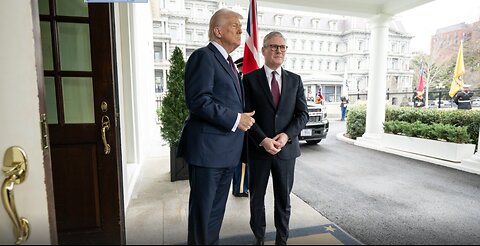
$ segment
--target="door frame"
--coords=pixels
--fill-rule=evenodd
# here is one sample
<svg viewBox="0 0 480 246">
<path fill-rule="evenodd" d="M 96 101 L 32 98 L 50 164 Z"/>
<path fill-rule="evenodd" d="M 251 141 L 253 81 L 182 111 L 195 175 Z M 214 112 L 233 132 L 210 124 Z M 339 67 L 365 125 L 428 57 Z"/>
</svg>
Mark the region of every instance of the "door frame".
<svg viewBox="0 0 480 246">
<path fill-rule="evenodd" d="M 45 182 L 47 197 L 48 213 L 48 217 L 50 228 L 50 234 L 51 244 L 58 244 L 55 207 L 53 185 L 52 166 L 50 150 L 50 146 L 48 129 L 48 125 L 46 121 L 46 103 L 43 65 L 43 61 L 41 36 L 38 0 L 30 0 L 31 4 L 33 29 L 35 58 L 37 79 L 38 94 L 39 100 L 39 107 L 40 121 L 44 120 L 46 122 L 40 127 L 42 128 L 43 156 L 43 161 L 45 173 Z"/>
</svg>

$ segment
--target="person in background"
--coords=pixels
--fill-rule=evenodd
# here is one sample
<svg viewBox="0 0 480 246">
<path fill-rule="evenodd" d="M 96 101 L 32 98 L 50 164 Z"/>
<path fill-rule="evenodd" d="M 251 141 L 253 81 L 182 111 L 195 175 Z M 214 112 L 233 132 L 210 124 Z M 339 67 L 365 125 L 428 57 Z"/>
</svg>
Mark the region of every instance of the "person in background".
<svg viewBox="0 0 480 246">
<path fill-rule="evenodd" d="M 472 109 L 471 98 L 472 98 L 474 94 L 470 90 L 470 85 L 463 85 L 463 89 L 459 91 L 458 91 L 454 97 L 454 101 L 457 105 L 458 106 L 457 109 Z"/>
<path fill-rule="evenodd" d="M 255 244 L 262 245 L 264 241 L 266 226 L 265 203 L 265 196 L 270 174 L 272 175 L 274 199 L 274 218 L 276 230 L 275 244 L 286 245 L 289 235 L 289 223 L 291 211 L 290 196 L 293 187 L 296 158 L 300 156 L 300 149 L 298 136 L 307 123 L 309 118 L 306 100 L 302 81 L 300 76 L 282 68 L 287 48 L 285 39 L 280 32 L 271 32 L 264 37 L 262 52 L 265 59 L 265 65 L 261 68 L 244 75 L 246 111 L 255 111 L 255 123 L 248 132 L 249 139 L 248 150 L 250 205 L 250 226 L 255 237 Z"/>
<path fill-rule="evenodd" d="M 232 192 L 235 197 L 248 197 L 248 165 L 246 164 L 247 160 L 246 155 L 246 145 L 247 141 L 245 141 L 244 144 L 242 155 L 242 160 L 239 164 L 235 169 L 233 176 L 233 185 Z M 241 79 L 243 76 L 242 72 L 243 62 L 243 56 L 235 61 L 235 63 L 239 72 Z"/>
<path fill-rule="evenodd" d="M 345 121 L 346 116 L 347 112 L 347 106 L 349 102 L 347 98 L 344 96 L 341 97 L 341 102 L 340 106 L 341 110 L 341 121 Z"/>
<path fill-rule="evenodd" d="M 240 21 L 242 15 L 227 9 L 220 9 L 211 16 L 209 27 L 209 37 L 210 43 L 205 47 L 196 50 L 190 55 L 185 68 L 185 98 L 189 114 L 184 124 L 177 153 L 177 157 L 183 157 L 188 164 L 190 191 L 188 221 L 188 245 L 213 245 L 219 243 L 219 235 L 224 216 L 234 170 L 240 161 L 245 132 L 255 123 L 253 118 L 254 112 L 244 113 L 244 95 L 238 72 L 230 55 L 241 43 L 242 25 Z"/>
<path fill-rule="evenodd" d="M 413 100 L 413 104 L 415 108 L 420 108 L 425 106 L 425 100 L 423 96 L 423 93 L 417 92 Z"/>
</svg>

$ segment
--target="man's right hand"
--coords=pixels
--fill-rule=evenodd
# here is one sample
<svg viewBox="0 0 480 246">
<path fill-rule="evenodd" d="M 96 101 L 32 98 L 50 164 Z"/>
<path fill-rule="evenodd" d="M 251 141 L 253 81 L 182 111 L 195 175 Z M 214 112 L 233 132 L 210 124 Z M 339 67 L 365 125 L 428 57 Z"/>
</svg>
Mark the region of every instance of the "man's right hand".
<svg viewBox="0 0 480 246">
<path fill-rule="evenodd" d="M 269 154 L 274 155 L 281 151 L 281 143 L 278 142 L 273 139 L 267 137 L 265 138 L 264 138 L 260 144 L 260 145 L 264 147 L 264 148 Z"/>
<path fill-rule="evenodd" d="M 248 131 L 255 122 L 255 120 L 253 117 L 253 116 L 255 113 L 255 111 L 248 113 L 242 113 L 240 119 L 240 121 L 238 127 L 241 130 L 245 132 Z"/>
</svg>

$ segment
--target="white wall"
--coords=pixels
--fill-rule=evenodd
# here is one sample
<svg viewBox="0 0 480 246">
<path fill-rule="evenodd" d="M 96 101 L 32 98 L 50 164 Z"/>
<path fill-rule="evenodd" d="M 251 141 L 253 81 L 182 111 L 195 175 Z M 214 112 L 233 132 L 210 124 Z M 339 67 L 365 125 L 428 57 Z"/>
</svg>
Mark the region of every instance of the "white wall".
<svg viewBox="0 0 480 246">
<path fill-rule="evenodd" d="M 124 195 L 124 204 L 127 209 L 143 162 L 152 152 L 153 143 L 160 135 L 156 121 L 155 89 L 154 78 L 153 39 L 151 9 L 149 4 L 138 3 L 134 4 L 115 4 L 116 25 L 117 61 L 119 85 L 119 102 L 122 151 L 122 160 Z"/>
</svg>

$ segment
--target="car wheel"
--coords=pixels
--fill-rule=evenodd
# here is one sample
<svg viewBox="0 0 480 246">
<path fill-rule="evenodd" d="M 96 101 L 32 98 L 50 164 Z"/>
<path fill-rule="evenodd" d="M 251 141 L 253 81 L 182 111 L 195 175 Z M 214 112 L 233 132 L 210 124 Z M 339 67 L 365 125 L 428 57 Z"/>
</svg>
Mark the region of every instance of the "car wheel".
<svg viewBox="0 0 480 246">
<path fill-rule="evenodd" d="M 322 140 L 306 140 L 307 145 L 313 145 L 317 144 Z"/>
</svg>

